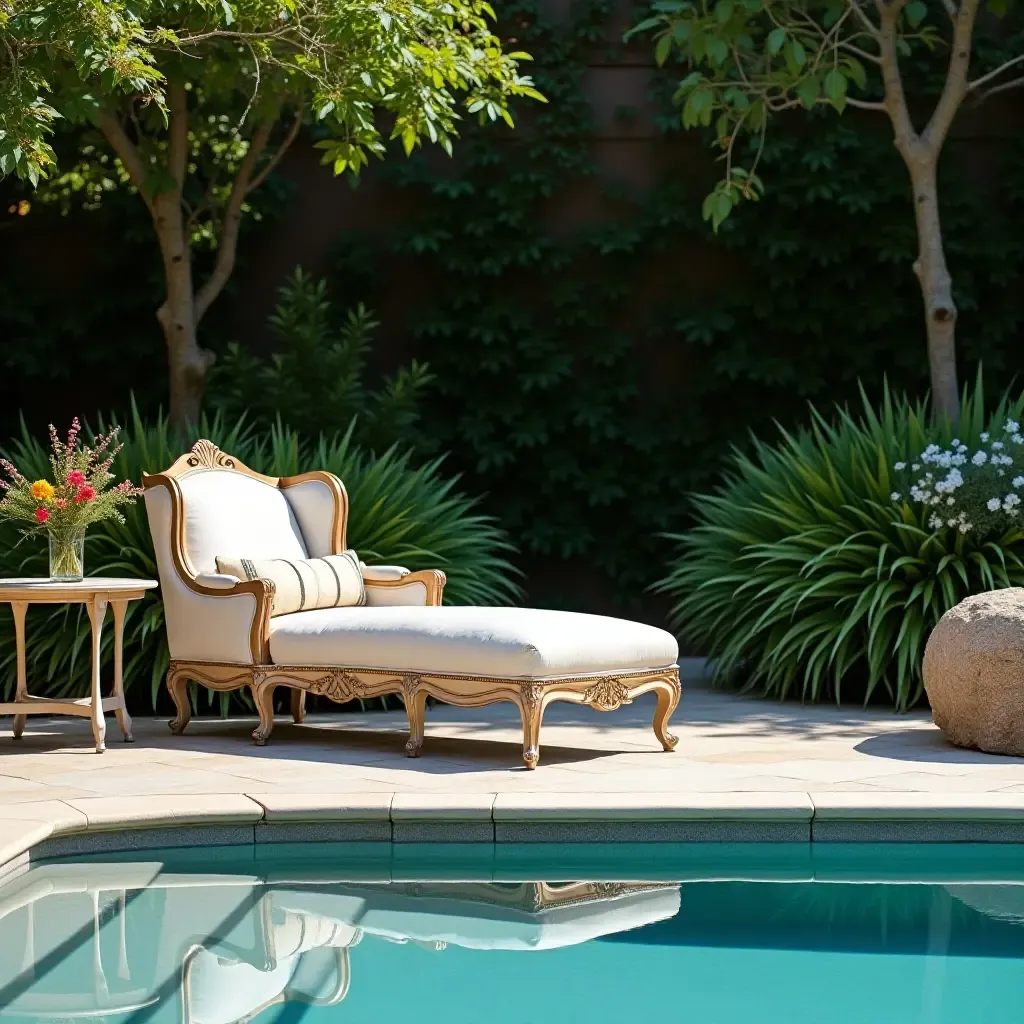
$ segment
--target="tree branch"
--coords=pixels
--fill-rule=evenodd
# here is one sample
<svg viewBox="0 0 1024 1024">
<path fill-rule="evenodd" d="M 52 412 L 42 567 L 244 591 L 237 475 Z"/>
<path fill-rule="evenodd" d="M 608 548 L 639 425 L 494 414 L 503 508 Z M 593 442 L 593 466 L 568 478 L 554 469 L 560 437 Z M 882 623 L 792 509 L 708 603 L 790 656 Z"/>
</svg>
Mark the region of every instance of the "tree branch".
<svg viewBox="0 0 1024 1024">
<path fill-rule="evenodd" d="M 169 133 L 169 170 L 180 192 L 183 188 L 187 171 L 188 143 L 188 106 L 187 93 L 183 82 L 179 80 L 172 80 L 168 89 Z"/>
<path fill-rule="evenodd" d="M 250 141 L 249 148 L 239 167 L 227 203 L 222 221 L 222 228 L 215 265 L 209 277 L 197 293 L 194 308 L 194 324 L 198 324 L 209 307 L 220 293 L 230 276 L 235 262 L 242 207 L 246 193 L 249 189 L 254 167 L 267 143 L 275 122 L 265 121 L 258 124 Z"/>
<path fill-rule="evenodd" d="M 859 0 L 847 0 L 848 5 L 864 26 L 866 31 L 877 41 L 881 41 L 882 34 L 879 28 L 867 15 L 861 6 Z"/>
<path fill-rule="evenodd" d="M 130 139 L 115 114 L 110 108 L 102 106 L 97 116 L 97 124 L 105 138 L 121 161 L 151 214 L 153 213 L 152 203 L 144 188 L 144 182 L 146 175 L 146 168 L 139 149 Z"/>
<path fill-rule="evenodd" d="M 247 192 L 251 192 L 260 186 L 277 165 L 295 139 L 301 126 L 305 109 L 300 106 L 292 125 L 286 137 L 269 161 L 256 177 L 251 181 L 247 188 Z"/>
<path fill-rule="evenodd" d="M 943 5 L 947 13 L 952 20 L 956 19 L 958 12 L 953 0 L 942 0 Z"/>
<path fill-rule="evenodd" d="M 884 86 L 885 106 L 893 125 L 896 146 L 905 160 L 911 159 L 920 143 L 911 119 L 901 77 L 897 47 L 897 20 L 902 4 L 889 3 L 884 0 L 875 0 L 880 17 L 880 33 L 879 42 Z"/>
<path fill-rule="evenodd" d="M 885 102 L 867 101 L 858 99 L 847 95 L 845 101 L 847 105 L 860 109 L 885 112 L 889 109 Z"/>
<path fill-rule="evenodd" d="M 954 19 L 954 29 L 946 80 L 942 93 L 927 126 L 922 134 L 922 141 L 936 153 L 940 150 L 951 125 L 967 92 L 967 77 L 970 59 L 974 24 L 980 0 L 962 0 L 961 8 Z"/>
<path fill-rule="evenodd" d="M 967 88 L 969 92 L 979 88 L 998 77 L 1012 67 L 1024 62 L 1024 53 L 1012 59 L 1007 61 L 992 71 L 984 75 L 972 82 L 968 83 Z"/>
<path fill-rule="evenodd" d="M 1024 76 L 993 87 L 980 94 L 977 98 L 977 102 L 981 102 L 998 93 L 1007 91 L 1024 86 Z"/>
<path fill-rule="evenodd" d="M 864 50 L 852 43 L 847 41 L 842 41 L 837 44 L 839 49 L 853 54 L 861 59 L 880 66 L 882 62 L 881 58 L 877 55 Z"/>
</svg>

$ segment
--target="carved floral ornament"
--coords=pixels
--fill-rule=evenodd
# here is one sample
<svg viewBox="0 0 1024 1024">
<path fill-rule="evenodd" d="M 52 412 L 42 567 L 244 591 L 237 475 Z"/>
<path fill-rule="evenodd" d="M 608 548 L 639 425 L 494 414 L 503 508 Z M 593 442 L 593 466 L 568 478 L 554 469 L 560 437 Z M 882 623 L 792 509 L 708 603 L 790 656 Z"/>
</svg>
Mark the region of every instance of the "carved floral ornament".
<svg viewBox="0 0 1024 1024">
<path fill-rule="evenodd" d="M 353 674 L 343 670 L 335 670 L 311 681 L 308 687 L 310 693 L 326 696 L 339 703 L 344 703 L 357 698 L 361 687 L 360 680 Z"/>
<path fill-rule="evenodd" d="M 218 468 L 226 468 L 231 469 L 235 468 L 235 461 L 223 452 L 215 445 L 207 439 L 201 439 L 194 444 L 186 461 L 190 467 L 211 469 Z"/>
<path fill-rule="evenodd" d="M 629 696 L 629 688 L 618 679 L 603 679 L 585 690 L 583 701 L 598 710 L 607 711 L 617 710 L 620 706 L 633 703 Z"/>
<path fill-rule="evenodd" d="M 543 692 L 543 686 L 539 683 L 526 681 L 522 683 L 520 688 L 522 701 L 525 707 L 530 710 L 534 710 L 540 705 Z"/>
</svg>

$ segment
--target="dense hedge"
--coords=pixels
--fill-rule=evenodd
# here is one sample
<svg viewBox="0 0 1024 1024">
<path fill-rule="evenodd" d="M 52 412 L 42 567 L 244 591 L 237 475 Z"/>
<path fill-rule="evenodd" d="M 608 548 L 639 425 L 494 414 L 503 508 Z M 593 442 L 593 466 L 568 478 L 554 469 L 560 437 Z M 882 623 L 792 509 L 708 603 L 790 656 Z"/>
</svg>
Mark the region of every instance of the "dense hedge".
<svg viewBox="0 0 1024 1024">
<path fill-rule="evenodd" d="M 787 426 L 806 420 L 808 399 L 821 405 L 855 398 L 858 378 L 877 397 L 885 373 L 894 387 L 918 394 L 928 385 L 920 297 L 911 270 L 914 235 L 909 189 L 884 119 L 798 115 L 772 136 L 764 161 L 767 198 L 733 216 L 716 239 L 700 221 L 703 157 L 673 130 L 677 116 L 663 98 L 665 80 L 651 80 L 666 132 L 654 160 L 665 171 L 646 192 L 598 181 L 592 142 L 594 116 L 583 85 L 588 64 L 615 57 L 620 20 L 603 1 L 578 4 L 569 23 L 540 20 L 534 0 L 503 7 L 523 46 L 536 56 L 536 78 L 550 100 L 511 131 L 468 128 L 455 162 L 400 161 L 383 171 L 413 211 L 392 228 L 341 238 L 331 289 L 339 308 L 362 301 L 377 312 L 385 336 L 414 338 L 414 355 L 430 362 L 439 399 L 425 404 L 423 427 L 434 450 L 448 450 L 469 491 L 487 493 L 487 504 L 526 555 L 530 598 L 545 603 L 586 609 L 635 600 L 662 574 L 672 546 L 661 535 L 687 528 L 691 491 L 708 488 L 721 469 L 728 446 L 776 419 Z M 959 308 L 961 360 L 965 378 L 983 355 L 989 387 L 1001 391 L 1016 370 L 1024 312 L 1024 236 L 1015 228 L 1024 211 L 1024 146 L 1010 140 L 980 153 L 971 141 L 954 141 L 942 168 L 942 203 Z M 126 337 L 156 338 L 148 302 L 137 301 L 145 280 L 129 277 L 118 311 L 95 312 L 108 295 L 84 296 L 79 310 L 90 358 L 114 360 Z M 12 320 L 13 294 L 0 295 L 0 330 L 21 338 L 67 336 L 53 326 L 68 310 L 44 308 L 41 283 L 14 278 L 3 284 L 35 312 L 30 329 Z M 45 350 L 0 355 L 37 392 L 60 369 L 56 341 Z M 561 226 L 551 214 L 588 190 L 605 195 L 596 215 L 578 229 Z M 392 301 L 396 269 L 418 284 L 415 303 Z"/>
</svg>

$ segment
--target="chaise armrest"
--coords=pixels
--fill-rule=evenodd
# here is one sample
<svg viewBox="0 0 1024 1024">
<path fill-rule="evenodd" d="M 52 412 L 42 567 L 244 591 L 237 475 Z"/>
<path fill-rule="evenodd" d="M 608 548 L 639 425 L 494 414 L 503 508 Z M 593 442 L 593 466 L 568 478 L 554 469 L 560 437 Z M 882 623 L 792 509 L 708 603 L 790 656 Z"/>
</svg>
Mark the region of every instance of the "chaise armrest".
<svg viewBox="0 0 1024 1024">
<path fill-rule="evenodd" d="M 404 570 L 404 574 L 398 575 L 393 572 L 400 567 L 386 566 L 388 567 L 365 567 L 362 573 L 366 590 L 367 606 L 401 605 L 440 606 L 447 576 L 440 570 L 423 570 L 415 572 Z M 379 579 L 367 574 L 389 569 L 391 578 Z"/>
<path fill-rule="evenodd" d="M 364 581 L 389 581 L 398 580 L 410 574 L 410 569 L 397 565 L 388 565 L 368 566 L 360 560 L 359 567 Z"/>
<path fill-rule="evenodd" d="M 230 574 L 212 573 L 196 573 L 195 581 L 202 586 L 214 589 L 223 590 L 231 589 L 241 582 L 240 578 Z"/>
</svg>

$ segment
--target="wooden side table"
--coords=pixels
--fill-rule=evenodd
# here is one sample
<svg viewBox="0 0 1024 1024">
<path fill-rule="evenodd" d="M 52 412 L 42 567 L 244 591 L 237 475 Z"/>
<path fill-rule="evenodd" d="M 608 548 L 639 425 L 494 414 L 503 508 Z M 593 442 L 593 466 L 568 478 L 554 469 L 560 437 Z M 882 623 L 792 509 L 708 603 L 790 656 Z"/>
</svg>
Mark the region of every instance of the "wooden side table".
<svg viewBox="0 0 1024 1024">
<path fill-rule="evenodd" d="M 15 624 L 17 663 L 17 684 L 14 702 L 0 703 L 0 715 L 14 714 L 13 736 L 18 740 L 23 734 L 26 716 L 33 714 L 61 714 L 90 718 L 97 754 L 105 751 L 105 711 L 114 711 L 126 742 L 132 742 L 131 720 L 126 709 L 123 691 L 123 625 L 128 602 L 142 598 L 146 591 L 158 586 L 155 580 L 94 577 L 75 582 L 62 582 L 43 579 L 0 579 L 0 603 L 11 604 Z M 91 662 L 91 696 L 79 699 L 52 698 L 33 696 L 28 693 L 26 671 L 25 626 L 27 607 L 33 603 L 53 604 L 66 603 L 85 603 L 92 627 Z M 102 698 L 100 684 L 100 659 L 102 627 L 108 603 L 112 606 L 114 621 L 114 679 L 112 696 Z"/>
</svg>

